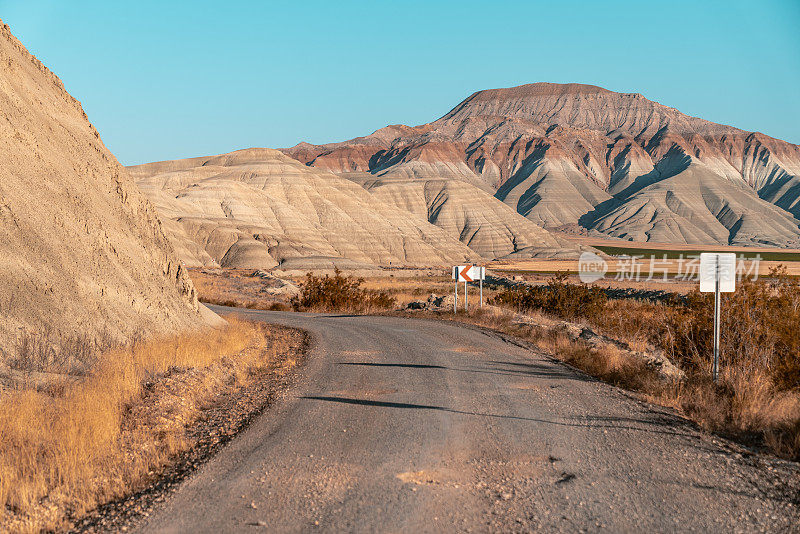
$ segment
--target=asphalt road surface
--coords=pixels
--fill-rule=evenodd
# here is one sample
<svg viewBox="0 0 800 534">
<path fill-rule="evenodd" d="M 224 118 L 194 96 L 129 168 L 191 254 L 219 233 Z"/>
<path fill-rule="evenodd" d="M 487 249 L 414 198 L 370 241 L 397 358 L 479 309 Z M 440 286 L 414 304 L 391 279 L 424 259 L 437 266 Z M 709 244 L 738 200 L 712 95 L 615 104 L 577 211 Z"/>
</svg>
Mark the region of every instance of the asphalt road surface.
<svg viewBox="0 0 800 534">
<path fill-rule="evenodd" d="M 798 515 L 798 472 L 795 464 L 743 453 L 724 440 L 705 435 L 669 411 L 634 400 L 629 395 L 493 333 L 443 322 L 385 317 L 363 317 L 239 311 L 252 319 L 303 328 L 315 339 L 301 377 L 287 394 L 204 466 L 138 528 L 142 532 L 416 532 L 471 531 L 743 532 L 800 530 Z"/>
</svg>

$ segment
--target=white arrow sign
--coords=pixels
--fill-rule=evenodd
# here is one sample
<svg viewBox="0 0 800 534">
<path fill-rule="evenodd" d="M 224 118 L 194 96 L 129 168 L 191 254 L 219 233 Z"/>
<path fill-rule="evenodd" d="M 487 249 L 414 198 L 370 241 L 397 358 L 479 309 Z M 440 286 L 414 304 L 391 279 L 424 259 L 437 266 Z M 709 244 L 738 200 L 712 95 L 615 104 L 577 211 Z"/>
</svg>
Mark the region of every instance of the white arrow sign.
<svg viewBox="0 0 800 534">
<path fill-rule="evenodd" d="M 464 309 L 468 310 L 468 302 L 467 287 L 469 282 L 480 281 L 480 305 L 483 306 L 482 286 L 485 279 L 485 267 L 472 265 L 462 265 L 452 267 L 451 275 L 455 282 L 454 294 L 455 298 L 454 303 L 454 313 L 457 309 L 458 303 L 458 282 L 464 282 Z"/>
<path fill-rule="evenodd" d="M 460 266 L 454 266 L 452 272 L 452 278 L 460 282 L 471 282 L 485 279 L 485 267 L 472 265 L 462 265 Z"/>
</svg>

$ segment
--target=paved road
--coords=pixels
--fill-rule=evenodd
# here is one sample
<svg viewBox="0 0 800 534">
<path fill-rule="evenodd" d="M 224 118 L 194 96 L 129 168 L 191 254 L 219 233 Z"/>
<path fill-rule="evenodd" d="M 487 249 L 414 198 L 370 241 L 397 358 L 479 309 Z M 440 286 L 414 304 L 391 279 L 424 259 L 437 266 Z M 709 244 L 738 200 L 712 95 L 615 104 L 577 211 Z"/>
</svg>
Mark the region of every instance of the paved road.
<svg viewBox="0 0 800 534">
<path fill-rule="evenodd" d="M 298 383 L 274 406 L 187 481 L 139 530 L 143 532 L 413 532 L 478 531 L 741 532 L 798 530 L 797 471 L 794 464 L 739 454 L 722 440 L 704 436 L 663 409 L 637 402 L 622 392 L 493 334 L 448 323 L 397 318 L 308 315 L 273 312 L 242 312 L 254 319 L 304 328 L 314 335 L 313 351 Z"/>
</svg>

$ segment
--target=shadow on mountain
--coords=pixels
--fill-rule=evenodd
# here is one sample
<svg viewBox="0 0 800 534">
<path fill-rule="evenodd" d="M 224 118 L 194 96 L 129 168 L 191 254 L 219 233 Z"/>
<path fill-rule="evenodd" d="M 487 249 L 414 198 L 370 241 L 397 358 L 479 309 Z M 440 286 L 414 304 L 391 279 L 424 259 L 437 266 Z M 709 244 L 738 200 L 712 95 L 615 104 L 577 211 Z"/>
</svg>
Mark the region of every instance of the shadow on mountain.
<svg viewBox="0 0 800 534">
<path fill-rule="evenodd" d="M 578 221 L 580 226 L 589 228 L 602 218 L 609 214 L 629 200 L 633 196 L 642 190 L 659 182 L 675 176 L 688 169 L 691 163 L 691 159 L 678 145 L 673 145 L 665 155 L 654 167 L 649 173 L 639 176 L 630 184 L 607 200 L 597 205 L 595 209 L 581 216 Z"/>
</svg>

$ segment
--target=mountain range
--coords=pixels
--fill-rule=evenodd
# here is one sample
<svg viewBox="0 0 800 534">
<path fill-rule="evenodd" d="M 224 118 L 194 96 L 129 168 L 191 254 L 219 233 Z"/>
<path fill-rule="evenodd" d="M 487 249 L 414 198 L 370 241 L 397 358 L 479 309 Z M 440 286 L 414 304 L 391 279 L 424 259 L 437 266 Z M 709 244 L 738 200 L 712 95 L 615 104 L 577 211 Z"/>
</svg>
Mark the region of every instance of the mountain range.
<svg viewBox="0 0 800 534">
<path fill-rule="evenodd" d="M 242 150 L 217 156 L 152 163 L 128 168 L 140 188 L 153 201 L 183 261 L 189 266 L 293 269 L 440 266 L 510 255 L 576 256 L 579 249 L 567 240 L 553 236 L 483 190 L 461 181 L 434 180 L 410 184 L 406 183 L 362 184 L 322 169 L 307 166 L 277 150 L 263 148 Z"/>
<path fill-rule="evenodd" d="M 510 88 L 477 91 L 436 121 L 419 126 L 389 125 L 368 136 L 326 145 L 299 144 L 282 152 L 309 166 L 354 178 L 374 188 L 404 180 L 417 184 L 431 180 L 461 181 L 486 191 L 534 223 L 544 228 L 614 237 L 629 240 L 668 243 L 758 245 L 793 247 L 800 245 L 800 145 L 693 117 L 633 93 L 617 93 L 592 85 L 537 83 Z M 368 183 L 362 175 L 374 177 Z"/>
<path fill-rule="evenodd" d="M 581 234 L 643 242 L 703 245 L 750 245 L 800 248 L 800 146 L 693 117 L 635 94 L 617 93 L 591 85 L 538 83 L 517 87 L 476 92 L 436 121 L 418 126 L 390 125 L 362 138 L 322 145 L 302 143 L 287 149 L 246 149 L 222 155 L 152 163 L 128 168 L 139 186 L 155 204 L 183 261 L 188 265 L 251 268 L 295 268 L 447 265 L 467 261 L 534 257 L 575 258 L 582 249 L 568 235 Z"/>
<path fill-rule="evenodd" d="M 288 149 L 251 148 L 221 155 L 145 164 L 124 169 L 107 149 L 77 101 L 65 91 L 62 82 L 26 50 L 0 22 L 0 188 L 0 311 L 0 352 L 9 351 L 27 334 L 49 329 L 57 336 L 110 336 L 118 340 L 183 329 L 218 320 L 200 306 L 183 265 L 286 269 L 439 266 L 501 258 L 576 258 L 583 249 L 568 233 L 677 244 L 800 246 L 800 147 L 771 137 L 691 117 L 635 94 L 617 93 L 589 85 L 541 83 L 477 92 L 434 122 L 418 126 L 390 125 L 365 137 L 324 145 L 301 144 Z"/>
</svg>

